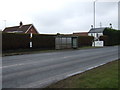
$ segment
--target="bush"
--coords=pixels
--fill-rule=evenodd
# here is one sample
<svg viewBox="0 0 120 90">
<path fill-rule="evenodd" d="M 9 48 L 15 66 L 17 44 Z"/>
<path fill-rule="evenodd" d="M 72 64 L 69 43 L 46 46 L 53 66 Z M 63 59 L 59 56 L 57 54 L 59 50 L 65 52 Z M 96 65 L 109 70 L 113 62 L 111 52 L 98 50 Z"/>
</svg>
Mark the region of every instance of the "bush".
<svg viewBox="0 0 120 90">
<path fill-rule="evenodd" d="M 79 36 L 78 39 L 78 47 L 87 46 L 92 46 L 92 43 L 94 39 L 94 37 L 90 36 Z"/>
<path fill-rule="evenodd" d="M 25 48 L 29 48 L 29 42 L 30 38 L 29 40 L 29 34 L 22 34 L 8 33 L 2 33 L 2 49 L 5 50 L 11 50 Z"/>
<path fill-rule="evenodd" d="M 30 41 L 32 41 L 33 45 L 33 48 L 48 49 L 54 49 L 55 47 L 55 39 L 54 35 L 39 34 L 33 34 L 33 38 L 31 39 L 30 38 L 30 34 L 23 34 L 9 33 L 2 33 L 2 50 L 5 51 L 3 50 L 8 50 L 23 49 L 27 49 L 31 47 L 29 47 L 30 45 Z"/>
<path fill-rule="evenodd" d="M 34 34 L 32 40 L 33 44 L 33 48 L 37 48 L 46 49 L 54 49 L 55 47 L 55 39 L 54 35 L 48 35 L 38 34 Z"/>
<path fill-rule="evenodd" d="M 2 47 L 3 45 L 2 49 L 4 50 L 8 50 L 23 49 L 27 49 L 31 47 L 29 47 L 30 45 L 30 41 L 32 41 L 32 48 L 47 49 L 55 49 L 55 37 L 56 35 L 39 34 L 33 34 L 33 36 L 34 37 L 30 38 L 30 34 L 24 34 L 8 33 L 2 33 Z M 92 45 L 93 37 L 89 36 L 79 36 L 78 39 L 78 47 L 86 46 L 90 46 Z"/>
<path fill-rule="evenodd" d="M 109 41 L 108 43 L 109 37 L 105 35 L 101 36 L 99 38 L 100 41 L 104 41 L 104 46 L 109 46 Z"/>
<path fill-rule="evenodd" d="M 112 46 L 113 45 L 120 45 L 120 30 L 110 29 L 112 28 L 107 28 L 103 31 L 103 35 L 105 35 L 109 37 L 107 43 L 108 41 L 108 45 Z"/>
</svg>

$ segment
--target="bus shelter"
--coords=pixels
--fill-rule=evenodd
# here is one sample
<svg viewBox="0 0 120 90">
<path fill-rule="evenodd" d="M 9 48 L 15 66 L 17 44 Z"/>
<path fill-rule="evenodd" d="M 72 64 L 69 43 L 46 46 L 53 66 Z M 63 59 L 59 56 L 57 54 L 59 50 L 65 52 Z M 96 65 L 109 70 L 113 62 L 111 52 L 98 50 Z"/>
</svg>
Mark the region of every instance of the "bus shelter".
<svg viewBox="0 0 120 90">
<path fill-rule="evenodd" d="M 59 35 L 55 37 L 55 49 L 67 49 L 74 48 L 74 49 L 78 48 L 78 40 L 76 39 L 79 39 L 75 36 Z"/>
</svg>

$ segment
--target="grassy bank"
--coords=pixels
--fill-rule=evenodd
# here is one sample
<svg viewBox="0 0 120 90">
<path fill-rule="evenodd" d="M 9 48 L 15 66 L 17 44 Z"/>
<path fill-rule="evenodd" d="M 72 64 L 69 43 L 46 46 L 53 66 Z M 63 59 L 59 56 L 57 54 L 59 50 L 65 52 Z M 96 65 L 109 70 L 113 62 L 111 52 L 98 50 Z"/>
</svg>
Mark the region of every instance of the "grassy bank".
<svg viewBox="0 0 120 90">
<path fill-rule="evenodd" d="M 58 82 L 47 87 L 48 88 L 118 88 L 118 61 L 120 60 L 116 60 L 116 61 L 111 62 L 107 64 L 103 65 L 93 69 L 77 75 L 73 76 Z"/>
</svg>

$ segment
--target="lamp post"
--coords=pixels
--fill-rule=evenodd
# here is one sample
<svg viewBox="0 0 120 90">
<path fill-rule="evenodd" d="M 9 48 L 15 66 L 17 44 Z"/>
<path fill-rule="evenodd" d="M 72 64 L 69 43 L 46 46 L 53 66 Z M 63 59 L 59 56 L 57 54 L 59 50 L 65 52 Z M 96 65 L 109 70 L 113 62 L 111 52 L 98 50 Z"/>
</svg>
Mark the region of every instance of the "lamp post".
<svg viewBox="0 0 120 90">
<path fill-rule="evenodd" d="M 96 12 L 96 4 L 97 0 L 94 0 L 93 5 L 93 9 L 94 13 L 93 17 L 94 21 L 93 19 L 94 23 L 94 29 L 95 27 L 96 22 L 95 24 L 96 18 L 95 14 Z"/>
<path fill-rule="evenodd" d="M 120 30 L 120 1 L 118 1 L 118 30 Z"/>
<path fill-rule="evenodd" d="M 4 28 L 6 28 L 6 20 L 2 20 L 4 21 Z"/>
<path fill-rule="evenodd" d="M 94 48 L 95 46 L 95 23 L 96 15 L 95 17 L 96 9 L 95 5 L 97 0 L 94 0 L 93 5 L 93 18 L 94 26 L 93 24 L 94 32 Z"/>
<path fill-rule="evenodd" d="M 95 29 L 95 4 L 96 0 L 93 2 L 93 11 L 94 15 L 93 15 L 94 27 Z"/>
</svg>

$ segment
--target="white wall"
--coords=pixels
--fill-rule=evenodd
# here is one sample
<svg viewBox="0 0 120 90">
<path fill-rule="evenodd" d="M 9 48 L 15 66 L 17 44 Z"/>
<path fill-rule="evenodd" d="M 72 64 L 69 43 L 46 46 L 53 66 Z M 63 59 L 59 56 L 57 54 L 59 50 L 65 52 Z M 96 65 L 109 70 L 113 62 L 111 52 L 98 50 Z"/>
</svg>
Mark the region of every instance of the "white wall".
<svg viewBox="0 0 120 90">
<path fill-rule="evenodd" d="M 95 40 L 99 38 L 101 36 L 103 36 L 103 33 L 88 33 L 88 36 L 94 36 L 95 38 Z"/>
<path fill-rule="evenodd" d="M 102 41 L 94 41 L 92 44 L 92 46 L 99 47 L 103 47 L 104 46 L 104 42 Z"/>
</svg>

